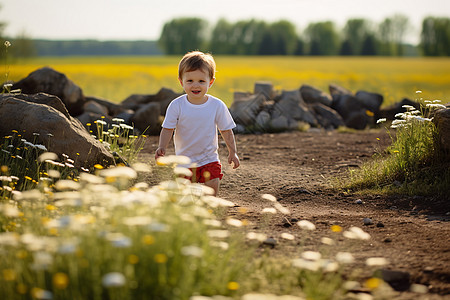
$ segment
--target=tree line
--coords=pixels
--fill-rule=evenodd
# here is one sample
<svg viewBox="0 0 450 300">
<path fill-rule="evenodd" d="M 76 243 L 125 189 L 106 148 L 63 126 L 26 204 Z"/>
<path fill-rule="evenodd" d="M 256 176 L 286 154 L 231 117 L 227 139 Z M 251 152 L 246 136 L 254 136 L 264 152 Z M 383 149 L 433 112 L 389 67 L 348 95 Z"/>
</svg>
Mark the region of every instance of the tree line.
<svg viewBox="0 0 450 300">
<path fill-rule="evenodd" d="M 450 18 L 436 17 L 428 17 L 423 20 L 419 45 L 408 45 L 405 40 L 407 34 L 411 27 L 409 20 L 406 16 L 397 14 L 386 18 L 379 24 L 375 24 L 369 20 L 361 18 L 348 19 L 343 29 L 338 29 L 334 22 L 328 21 L 311 23 L 299 34 L 294 24 L 286 20 L 282 20 L 271 23 L 256 19 L 238 21 L 233 23 L 221 18 L 211 29 L 206 20 L 199 18 L 176 18 L 165 23 L 158 41 L 160 47 L 165 54 L 172 55 L 180 55 L 193 50 L 203 50 L 214 54 L 237 55 L 370 55 L 397 56 L 412 55 L 439 56 L 450 56 Z"/>
</svg>

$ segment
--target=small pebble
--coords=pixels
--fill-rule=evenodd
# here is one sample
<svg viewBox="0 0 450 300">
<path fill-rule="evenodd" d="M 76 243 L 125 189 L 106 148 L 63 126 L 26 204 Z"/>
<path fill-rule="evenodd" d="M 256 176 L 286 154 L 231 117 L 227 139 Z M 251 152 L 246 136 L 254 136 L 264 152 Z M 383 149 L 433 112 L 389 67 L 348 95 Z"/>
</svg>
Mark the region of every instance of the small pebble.
<svg viewBox="0 0 450 300">
<path fill-rule="evenodd" d="M 392 242 L 392 239 L 390 238 L 385 238 L 383 242 L 388 243 Z"/>
<path fill-rule="evenodd" d="M 264 245 L 269 246 L 272 248 L 274 248 L 277 243 L 276 239 L 275 239 L 271 237 L 269 238 L 268 238 L 264 241 L 263 242 Z"/>
<path fill-rule="evenodd" d="M 360 199 L 358 199 L 354 202 L 357 204 L 363 204 L 363 201 Z"/>
<path fill-rule="evenodd" d="M 368 218 L 364 218 L 363 221 L 364 225 L 373 225 L 373 223 L 372 219 Z"/>
<path fill-rule="evenodd" d="M 386 226 L 381 222 L 378 222 L 376 225 L 376 226 L 381 228 Z"/>
</svg>

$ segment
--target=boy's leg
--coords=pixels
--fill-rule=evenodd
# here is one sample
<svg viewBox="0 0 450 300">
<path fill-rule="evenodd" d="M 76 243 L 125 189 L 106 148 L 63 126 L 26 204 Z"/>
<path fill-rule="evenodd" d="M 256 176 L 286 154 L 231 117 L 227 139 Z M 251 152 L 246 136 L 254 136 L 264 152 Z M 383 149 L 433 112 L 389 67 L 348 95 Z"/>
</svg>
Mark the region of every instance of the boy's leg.
<svg viewBox="0 0 450 300">
<path fill-rule="evenodd" d="M 218 178 L 214 178 L 214 179 L 207 181 L 204 183 L 205 185 L 214 189 L 214 196 L 217 196 L 219 188 L 220 183 L 220 179 Z"/>
</svg>

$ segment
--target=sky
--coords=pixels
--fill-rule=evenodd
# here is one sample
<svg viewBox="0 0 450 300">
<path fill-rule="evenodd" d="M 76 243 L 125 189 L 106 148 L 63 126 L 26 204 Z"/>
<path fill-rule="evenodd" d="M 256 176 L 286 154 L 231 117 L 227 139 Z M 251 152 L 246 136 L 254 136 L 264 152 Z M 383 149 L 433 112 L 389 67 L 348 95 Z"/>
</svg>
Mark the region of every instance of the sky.
<svg viewBox="0 0 450 300">
<path fill-rule="evenodd" d="M 412 28 L 407 38 L 409 42 L 418 42 L 422 21 L 426 16 L 450 17 L 450 0 L 218 0 L 62 0 L 0 0 L 0 22 L 6 23 L 4 35 L 13 37 L 23 34 L 31 38 L 54 39 L 141 40 L 157 40 L 165 23 L 177 17 L 197 17 L 207 20 L 212 28 L 219 18 L 224 18 L 230 22 L 241 20 L 257 19 L 272 22 L 284 19 L 293 23 L 300 33 L 310 22 L 334 21 L 340 29 L 349 18 L 365 18 L 377 23 L 395 14 L 402 14 L 409 18 Z"/>
</svg>

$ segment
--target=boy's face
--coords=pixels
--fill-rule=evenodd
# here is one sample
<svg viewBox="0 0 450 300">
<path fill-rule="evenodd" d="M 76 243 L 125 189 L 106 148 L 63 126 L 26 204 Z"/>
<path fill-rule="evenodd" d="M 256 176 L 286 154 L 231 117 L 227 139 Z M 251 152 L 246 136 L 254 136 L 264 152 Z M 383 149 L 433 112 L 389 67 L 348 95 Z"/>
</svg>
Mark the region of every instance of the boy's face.
<svg viewBox="0 0 450 300">
<path fill-rule="evenodd" d="M 179 78 L 180 83 L 187 95 L 189 101 L 195 104 L 200 104 L 204 103 L 207 99 L 206 99 L 205 95 L 214 82 L 215 78 L 210 79 L 208 73 L 201 69 L 197 69 L 197 70 L 189 72 L 184 72 L 181 79 Z"/>
</svg>

